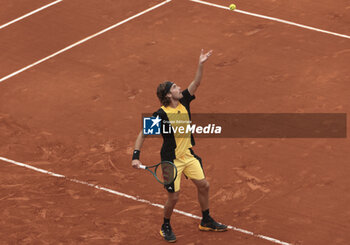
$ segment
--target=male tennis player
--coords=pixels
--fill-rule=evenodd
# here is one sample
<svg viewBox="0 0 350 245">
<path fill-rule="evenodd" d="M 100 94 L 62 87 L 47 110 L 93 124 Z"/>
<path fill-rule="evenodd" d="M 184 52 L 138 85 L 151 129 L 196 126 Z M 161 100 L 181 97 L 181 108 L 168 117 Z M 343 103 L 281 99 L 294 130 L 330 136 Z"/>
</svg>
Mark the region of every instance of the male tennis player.
<svg viewBox="0 0 350 245">
<path fill-rule="evenodd" d="M 203 231 L 227 231 L 227 226 L 216 222 L 209 214 L 209 184 L 205 177 L 202 167 L 201 158 L 194 154 L 192 148 L 195 144 L 194 139 L 192 134 L 172 130 L 169 134 L 162 131 L 164 123 L 166 128 L 173 127 L 176 122 L 180 122 L 182 126 L 188 124 L 191 118 L 190 109 L 190 102 L 195 98 L 194 94 L 200 84 L 203 70 L 203 65 L 211 55 L 212 51 L 204 53 L 202 48 L 199 60 L 198 69 L 194 79 L 190 84 L 188 88 L 183 91 L 177 84 L 169 81 L 160 84 L 157 89 L 157 95 L 162 105 L 160 109 L 152 115 L 161 118 L 161 131 L 163 138 L 163 145 L 161 149 L 161 157 L 162 161 L 170 161 L 174 163 L 178 171 L 178 175 L 173 184 L 164 186 L 168 192 L 168 198 L 165 204 L 164 211 L 164 222 L 161 227 L 160 234 L 167 242 L 176 242 L 176 237 L 172 230 L 170 223 L 170 218 L 179 197 L 180 191 L 181 173 L 190 178 L 197 188 L 198 192 L 198 198 L 202 211 L 203 217 L 199 225 L 199 229 Z M 135 144 L 135 148 L 132 159 L 132 166 L 138 169 L 141 163 L 139 160 L 140 152 L 145 136 L 141 130 L 138 136 Z"/>
</svg>

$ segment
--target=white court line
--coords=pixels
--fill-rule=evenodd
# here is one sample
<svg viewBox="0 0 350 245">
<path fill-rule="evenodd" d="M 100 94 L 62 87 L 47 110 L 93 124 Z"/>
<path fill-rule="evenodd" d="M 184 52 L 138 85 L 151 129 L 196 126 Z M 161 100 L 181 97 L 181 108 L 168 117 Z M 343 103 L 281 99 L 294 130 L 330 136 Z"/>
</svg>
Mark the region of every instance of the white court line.
<svg viewBox="0 0 350 245">
<path fill-rule="evenodd" d="M 69 178 L 63 175 L 54 173 L 46 170 L 34 167 L 30 165 L 12 160 L 0 156 L 0 160 L 19 166 L 27 168 L 35 171 L 53 176 L 59 178 L 63 178 L 72 182 L 81 184 L 114 194 L 120 196 L 153 206 L 158 207 L 163 209 L 164 207 L 163 205 L 159 204 L 143 199 L 138 198 L 127 194 L 93 184 L 75 179 Z M 262 235 L 249 231 L 229 225 L 228 228 L 232 230 L 237 231 L 249 235 L 262 239 L 269 241 L 273 243 L 284 245 L 291 245 L 291 243 L 284 242 L 267 236 Z M 175 209 L 174 208 L 174 212 L 181 214 L 188 217 L 200 220 L 202 218 L 198 216 L 187 212 Z"/>
<path fill-rule="evenodd" d="M 289 21 L 284 20 L 276 18 L 258 14 L 252 13 L 246 11 L 235 9 L 237 10 L 231 11 L 233 12 L 237 12 L 239 13 L 257 17 L 283 23 L 295 26 L 302 28 L 311 30 L 340 37 L 350 39 L 350 36 L 343 34 L 341 34 L 324 30 L 308 26 Z M 190 1 L 207 5 L 223 9 L 230 10 L 229 7 L 211 3 L 199 0 L 190 0 Z"/>
<path fill-rule="evenodd" d="M 58 0 L 56 1 L 51 3 L 37 9 L 20 17 L 5 24 L 0 26 L 0 30 L 10 25 L 23 19 L 40 11 L 51 6 L 63 1 L 64 0 Z"/>
<path fill-rule="evenodd" d="M 104 33 L 129 21 L 140 16 L 157 8 L 163 5 L 172 1 L 173 0 L 167 0 L 163 2 L 145 10 L 128 18 L 109 27 L 103 30 L 85 38 L 54 53 L 48 56 L 29 65 L 23 68 L 4 77 L 0 79 L 0 83 L 22 72 L 27 70 L 32 67 L 37 65 L 70 49 L 83 43 Z"/>
</svg>

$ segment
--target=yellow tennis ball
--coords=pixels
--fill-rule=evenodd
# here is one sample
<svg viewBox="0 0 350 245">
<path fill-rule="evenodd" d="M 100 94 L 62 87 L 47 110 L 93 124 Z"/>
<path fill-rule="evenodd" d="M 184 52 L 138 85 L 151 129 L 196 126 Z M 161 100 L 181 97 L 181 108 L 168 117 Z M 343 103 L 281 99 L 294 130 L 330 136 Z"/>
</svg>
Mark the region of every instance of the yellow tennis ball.
<svg viewBox="0 0 350 245">
<path fill-rule="evenodd" d="M 236 9 L 236 5 L 234 4 L 232 4 L 229 6 L 230 10 L 235 10 Z"/>
</svg>

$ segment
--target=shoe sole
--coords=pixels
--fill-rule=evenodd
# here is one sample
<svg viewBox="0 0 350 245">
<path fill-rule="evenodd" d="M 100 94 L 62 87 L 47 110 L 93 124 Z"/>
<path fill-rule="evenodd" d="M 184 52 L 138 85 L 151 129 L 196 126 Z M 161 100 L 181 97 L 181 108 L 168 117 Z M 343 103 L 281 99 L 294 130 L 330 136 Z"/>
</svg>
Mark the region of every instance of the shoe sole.
<svg viewBox="0 0 350 245">
<path fill-rule="evenodd" d="M 163 234 L 161 230 L 160 231 L 160 235 L 168 242 L 172 243 L 176 242 L 176 238 L 175 240 L 166 240 L 164 235 Z"/>
<path fill-rule="evenodd" d="M 215 229 L 208 227 L 206 227 L 199 225 L 199 230 L 204 231 L 209 231 L 222 232 L 227 231 L 227 228 L 223 229 Z"/>
</svg>

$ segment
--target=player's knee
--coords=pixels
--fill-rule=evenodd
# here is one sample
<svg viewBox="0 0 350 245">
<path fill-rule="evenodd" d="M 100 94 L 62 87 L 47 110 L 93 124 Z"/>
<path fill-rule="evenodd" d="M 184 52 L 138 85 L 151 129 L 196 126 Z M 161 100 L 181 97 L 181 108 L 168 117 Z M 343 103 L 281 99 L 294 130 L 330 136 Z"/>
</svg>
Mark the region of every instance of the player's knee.
<svg viewBox="0 0 350 245">
<path fill-rule="evenodd" d="M 209 191 L 210 185 L 208 181 L 205 181 L 204 188 L 205 191 Z"/>
<path fill-rule="evenodd" d="M 208 180 L 207 182 L 206 180 L 202 182 L 199 186 L 200 191 L 205 192 L 209 191 L 210 186 Z"/>
<path fill-rule="evenodd" d="M 174 204 L 175 203 L 179 200 L 179 196 L 177 195 L 176 195 L 172 197 L 171 200 Z"/>
<path fill-rule="evenodd" d="M 168 198 L 169 202 L 174 203 L 174 204 L 177 203 L 177 202 L 179 198 L 179 193 L 177 192 L 173 193 L 172 193 L 168 195 Z"/>
</svg>

